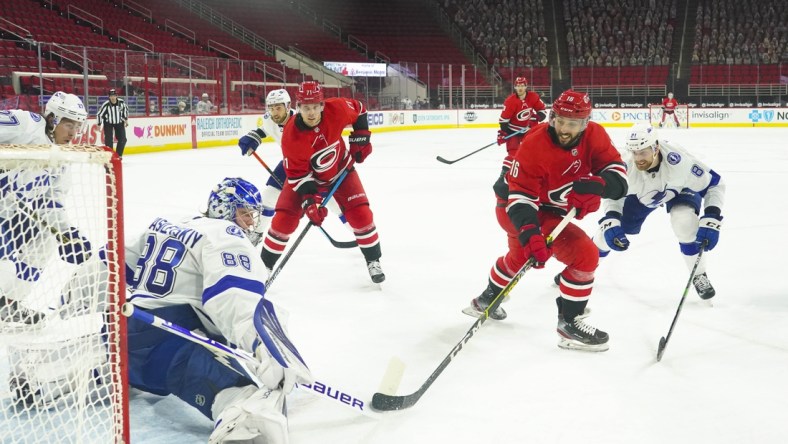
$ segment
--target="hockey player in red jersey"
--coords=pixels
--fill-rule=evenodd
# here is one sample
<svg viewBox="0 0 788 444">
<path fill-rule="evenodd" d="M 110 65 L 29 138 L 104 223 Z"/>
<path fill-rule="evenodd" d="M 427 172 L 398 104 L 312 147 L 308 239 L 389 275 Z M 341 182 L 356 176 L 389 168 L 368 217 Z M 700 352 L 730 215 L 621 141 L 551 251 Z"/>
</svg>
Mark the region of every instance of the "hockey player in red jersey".
<svg viewBox="0 0 788 444">
<path fill-rule="evenodd" d="M 669 92 L 667 97 L 662 100 L 662 110 L 663 112 L 660 125 L 660 128 L 664 126 L 665 119 L 667 115 L 672 116 L 675 122 L 677 128 L 681 126 L 677 116 L 675 112 L 678 105 L 678 103 L 674 96 L 672 92 Z"/>
<path fill-rule="evenodd" d="M 321 85 L 314 81 L 307 81 L 300 84 L 296 95 L 299 113 L 285 125 L 282 136 L 283 161 L 287 180 L 276 204 L 276 211 L 266 236 L 261 256 L 267 268 L 272 269 L 284 250 L 291 235 L 296 229 L 302 215 L 306 214 L 311 222 L 320 226 L 327 214 L 327 209 L 320 206 L 324 196 L 345 169 L 351 169 L 333 195 L 354 232 L 360 248 L 366 260 L 369 273 L 373 283 L 384 282 L 385 276 L 380 265 L 381 249 L 368 199 L 353 162 L 362 163 L 372 151 L 366 109 L 360 101 L 348 98 L 333 98 L 325 99 Z M 353 130 L 349 137 L 349 147 L 345 145 L 342 135 L 343 129 L 352 125 Z"/>
<path fill-rule="evenodd" d="M 527 91 L 528 83 L 526 77 L 517 77 L 514 82 L 515 92 L 505 99 L 504 106 L 499 119 L 500 128 L 497 141 L 499 145 L 506 144 L 507 154 L 504 164 L 504 169 L 508 170 L 511 166 L 511 160 L 518 148 L 526 132 L 546 118 L 545 105 L 537 92 Z M 506 137 L 512 135 L 507 139 Z"/>
<path fill-rule="evenodd" d="M 546 261 L 553 256 L 566 265 L 560 277 L 558 304 L 558 330 L 561 348 L 600 351 L 608 350 L 608 334 L 585 323 L 585 309 L 592 290 L 594 275 L 599 259 L 598 250 L 593 241 L 581 228 L 570 223 L 549 246 L 544 237 L 553 230 L 570 208 L 576 208 L 578 220 L 599 209 L 601 198 L 619 199 L 627 194 L 626 170 L 621 157 L 603 127 L 589 120 L 592 107 L 587 94 L 568 90 L 553 102 L 549 125 L 540 125 L 526 135 L 514 157 L 511 170 L 507 175 L 508 189 L 500 198 L 506 199 L 506 204 L 495 208 L 499 223 L 507 228 L 509 252 L 497 260 L 491 270 L 487 288 L 463 312 L 475 316 L 481 315 L 530 257 L 535 259 L 535 268 L 543 268 Z M 506 313 L 500 306 L 490 314 L 491 319 L 504 320 Z"/>
</svg>

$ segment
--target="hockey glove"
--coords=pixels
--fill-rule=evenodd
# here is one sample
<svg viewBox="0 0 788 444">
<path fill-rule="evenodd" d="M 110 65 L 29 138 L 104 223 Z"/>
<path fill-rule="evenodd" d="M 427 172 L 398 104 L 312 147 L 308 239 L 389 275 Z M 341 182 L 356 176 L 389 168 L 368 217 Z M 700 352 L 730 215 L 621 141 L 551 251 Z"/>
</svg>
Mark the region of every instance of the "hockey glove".
<svg viewBox="0 0 788 444">
<path fill-rule="evenodd" d="M 508 134 L 502 130 L 499 130 L 497 134 L 497 144 L 500 145 L 506 144 L 506 138 Z"/>
<path fill-rule="evenodd" d="M 261 142 L 261 137 L 256 130 L 253 130 L 248 133 L 240 138 L 238 142 L 238 146 L 239 146 L 243 155 L 247 156 L 251 156 L 257 149 Z"/>
<path fill-rule="evenodd" d="M 547 245 L 546 240 L 537 225 L 529 224 L 522 227 L 519 236 L 520 243 L 523 247 L 523 251 L 524 259 L 527 260 L 533 256 L 534 262 L 533 268 L 539 269 L 544 268 L 545 263 L 552 255 L 552 249 Z"/>
<path fill-rule="evenodd" d="M 291 392 L 298 380 L 296 372 L 288 368 L 283 367 L 273 358 L 265 345 L 261 344 L 255 349 L 254 356 L 260 362 L 254 373 L 264 385 L 269 388 L 274 389 L 281 387 L 283 392 L 286 394 Z"/>
<path fill-rule="evenodd" d="M 304 200 L 302 206 L 306 215 L 313 224 L 320 227 L 322 223 L 327 215 L 328 211 L 325 207 L 321 207 L 322 197 L 318 194 L 313 194 L 311 195 L 306 195 Z"/>
<path fill-rule="evenodd" d="M 578 180 L 574 181 L 571 190 L 567 196 L 568 206 L 576 208 L 577 212 L 576 218 L 579 220 L 583 219 L 587 214 L 595 212 L 599 209 L 601 202 L 601 196 L 604 190 L 605 182 L 600 176 L 590 176 L 586 177 L 582 177 Z"/>
<path fill-rule="evenodd" d="M 705 243 L 705 250 L 710 251 L 717 245 L 719 238 L 719 234 L 722 224 L 722 216 L 718 214 L 711 214 L 707 213 L 699 219 L 699 227 L 696 236 L 696 242 L 702 245 Z"/>
<path fill-rule="evenodd" d="M 72 264 L 80 264 L 89 259 L 91 255 L 91 245 L 87 238 L 81 236 L 77 228 L 71 227 L 66 231 L 57 236 L 60 243 L 58 250 L 61 259 Z"/>
<path fill-rule="evenodd" d="M 614 251 L 626 251 L 630 243 L 624 231 L 621 227 L 621 213 L 611 211 L 607 213 L 607 215 L 599 221 L 600 227 L 607 245 Z"/>
<path fill-rule="evenodd" d="M 349 137 L 349 149 L 350 153 L 354 158 L 356 162 L 361 163 L 367 158 L 372 151 L 372 146 L 370 142 L 371 132 L 368 130 L 354 130 Z"/>
</svg>

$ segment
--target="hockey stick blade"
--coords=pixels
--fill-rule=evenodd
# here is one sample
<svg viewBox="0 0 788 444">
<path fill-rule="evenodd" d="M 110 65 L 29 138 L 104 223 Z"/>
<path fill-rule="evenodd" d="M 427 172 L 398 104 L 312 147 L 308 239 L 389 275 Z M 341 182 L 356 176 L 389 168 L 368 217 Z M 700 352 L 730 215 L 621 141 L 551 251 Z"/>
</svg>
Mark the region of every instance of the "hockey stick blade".
<svg viewBox="0 0 788 444">
<path fill-rule="evenodd" d="M 662 358 L 665 348 L 666 343 L 666 339 L 665 337 L 661 337 L 658 348 L 657 355 L 657 362 L 660 362 Z"/>
<path fill-rule="evenodd" d="M 534 259 L 530 257 L 509 283 L 499 293 L 466 333 L 464 337 L 460 340 L 421 386 L 418 390 L 411 394 L 399 396 L 385 394 L 380 392 L 373 394 L 371 406 L 374 410 L 381 411 L 403 410 L 415 405 L 418 401 L 467 343 L 489 318 L 490 314 L 500 305 L 512 289 L 519 281 L 523 274 L 533 266 Z M 568 212 L 553 230 L 546 239 L 549 246 L 553 241 L 574 218 L 577 209 L 570 208 Z"/>
<path fill-rule="evenodd" d="M 348 249 L 357 247 L 358 245 L 357 241 L 353 240 L 354 241 L 338 241 L 332 238 L 323 227 L 319 227 L 325 236 L 334 247 L 341 249 Z"/>
<path fill-rule="evenodd" d="M 436 159 L 441 162 L 447 164 L 452 164 L 462 159 L 452 160 L 448 160 L 440 156 L 437 156 Z"/>
</svg>

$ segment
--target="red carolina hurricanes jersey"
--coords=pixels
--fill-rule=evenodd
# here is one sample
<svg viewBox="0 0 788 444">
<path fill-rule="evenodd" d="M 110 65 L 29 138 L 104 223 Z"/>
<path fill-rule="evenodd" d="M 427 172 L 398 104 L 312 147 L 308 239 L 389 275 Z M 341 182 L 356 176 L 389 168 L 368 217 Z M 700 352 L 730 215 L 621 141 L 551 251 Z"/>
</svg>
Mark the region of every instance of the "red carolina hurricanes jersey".
<svg viewBox="0 0 788 444">
<path fill-rule="evenodd" d="M 677 107 L 678 103 L 676 99 L 670 99 L 666 97 L 662 100 L 662 105 L 666 111 L 673 111 Z"/>
<path fill-rule="evenodd" d="M 304 129 L 296 125 L 296 119 L 290 119 L 283 130 L 282 141 L 283 163 L 288 181 L 297 193 L 306 183 L 314 181 L 321 188 L 330 183 L 349 165 L 351 158 L 342 136 L 343 129 L 355 123 L 359 117 L 366 118 L 366 110 L 363 104 L 357 100 L 346 98 L 327 98 L 324 103 L 321 122 L 314 128 Z"/>
<path fill-rule="evenodd" d="M 549 125 L 541 125 L 526 134 L 515 156 L 512 168 L 508 174 L 509 194 L 507 209 L 510 213 L 516 205 L 523 204 L 538 210 L 548 207 L 557 209 L 559 213 L 565 214 L 567 209 L 567 195 L 571 189 L 573 182 L 583 176 L 598 175 L 605 171 L 612 171 L 626 178 L 626 168 L 617 149 L 613 145 L 609 136 L 601 126 L 590 121 L 578 145 L 570 149 L 564 149 L 554 143 L 548 132 Z"/>
<path fill-rule="evenodd" d="M 527 91 L 524 99 L 520 99 L 515 92 L 504 100 L 504 108 L 499 119 L 499 123 L 504 123 L 508 122 L 510 129 L 514 132 L 537 125 L 538 121 L 530 119 L 538 112 L 545 109 L 545 105 L 538 94 L 532 91 Z"/>
</svg>

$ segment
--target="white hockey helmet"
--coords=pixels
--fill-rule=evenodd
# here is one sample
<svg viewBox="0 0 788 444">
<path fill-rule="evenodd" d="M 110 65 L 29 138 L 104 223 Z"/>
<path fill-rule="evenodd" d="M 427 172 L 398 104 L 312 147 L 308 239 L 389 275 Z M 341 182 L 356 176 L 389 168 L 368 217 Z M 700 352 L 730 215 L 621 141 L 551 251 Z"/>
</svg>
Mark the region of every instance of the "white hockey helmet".
<svg viewBox="0 0 788 444">
<path fill-rule="evenodd" d="M 60 123 L 61 119 L 66 118 L 82 124 L 87 120 L 87 113 L 82 101 L 80 98 L 73 94 L 69 94 L 59 91 L 53 94 L 46 104 L 45 109 L 45 118 L 51 114 L 55 116 L 52 125 L 56 126 Z"/>
<path fill-rule="evenodd" d="M 284 89 L 276 89 L 269 92 L 265 100 L 266 106 L 271 106 L 275 104 L 286 104 L 288 107 L 291 102 L 291 98 L 288 92 Z"/>
<path fill-rule="evenodd" d="M 651 148 L 656 152 L 658 139 L 658 133 L 656 129 L 650 125 L 646 124 L 637 124 L 632 127 L 625 145 L 627 150 L 633 152 L 642 150 L 647 148 Z"/>
</svg>

